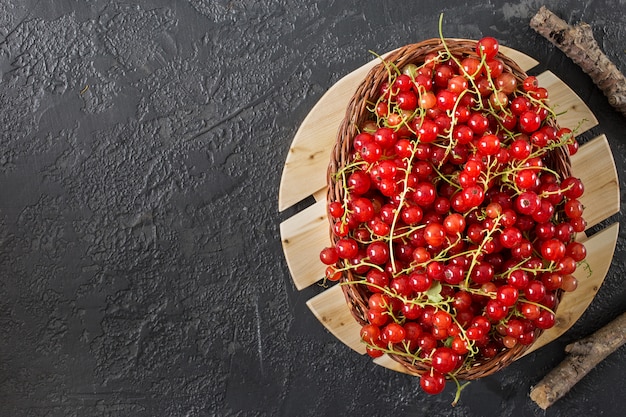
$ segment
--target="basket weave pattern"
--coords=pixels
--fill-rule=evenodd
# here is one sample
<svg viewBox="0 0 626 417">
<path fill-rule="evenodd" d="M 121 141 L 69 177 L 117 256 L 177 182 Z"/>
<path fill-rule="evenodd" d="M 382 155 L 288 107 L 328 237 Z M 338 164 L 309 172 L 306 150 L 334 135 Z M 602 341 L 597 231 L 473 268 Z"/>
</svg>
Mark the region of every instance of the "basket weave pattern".
<svg viewBox="0 0 626 417">
<path fill-rule="evenodd" d="M 343 201 L 348 197 L 341 181 L 334 181 L 335 174 L 350 162 L 350 154 L 353 138 L 359 133 L 358 129 L 372 116 L 367 106 L 378 99 L 381 84 L 388 80 L 388 68 L 381 62 L 371 70 L 360 84 L 348 104 L 343 122 L 340 126 L 328 169 L 328 202 Z M 489 375 L 503 368 L 524 354 L 529 347 L 518 343 L 515 347 L 501 351 L 494 358 L 475 361 L 471 367 L 461 368 L 455 376 L 460 380 L 471 380 Z M 385 56 L 385 61 L 392 63 L 399 69 L 410 63 L 421 65 L 428 53 L 445 51 L 444 46 L 440 39 L 431 39 L 419 43 L 407 45 Z M 362 325 L 367 324 L 368 298 L 370 294 L 365 285 L 350 284 L 354 277 L 351 271 L 347 269 L 341 279 L 342 287 L 346 300 L 355 319 Z M 560 147 L 552 151 L 544 161 L 546 166 L 565 176 L 571 175 L 571 167 L 566 147 Z M 469 40 L 459 40 L 445 39 L 445 45 L 454 57 L 476 56 L 475 50 L 476 42 Z M 388 355 L 405 367 L 409 373 L 419 375 L 431 368 L 428 365 L 401 355 Z M 520 84 L 528 75 L 512 60 L 501 53 L 496 57 L 503 62 L 505 70 L 514 74 Z M 331 227 L 330 232 L 333 244 L 339 239 Z M 534 336 L 538 337 L 542 331 L 538 328 Z M 557 306 L 561 295 L 560 291 L 557 295 Z"/>
</svg>

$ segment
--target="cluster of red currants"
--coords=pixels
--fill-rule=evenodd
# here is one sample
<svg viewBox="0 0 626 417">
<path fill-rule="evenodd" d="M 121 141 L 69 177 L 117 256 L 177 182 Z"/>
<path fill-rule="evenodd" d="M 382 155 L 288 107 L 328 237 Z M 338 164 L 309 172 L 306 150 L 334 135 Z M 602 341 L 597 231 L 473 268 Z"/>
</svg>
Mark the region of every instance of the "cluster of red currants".
<svg viewBox="0 0 626 417">
<path fill-rule="evenodd" d="M 580 199 L 584 189 L 580 179 L 563 174 L 550 165 L 551 156 L 558 147 L 575 154 L 578 145 L 571 130 L 556 125 L 546 89 L 539 86 L 535 76 L 517 77 L 498 56 L 498 42 L 489 36 L 477 41 L 475 52 L 456 56 L 445 50 L 427 55 L 424 61 L 398 68 L 387 62 L 389 78 L 380 88 L 378 100 L 369 104 L 370 117 L 352 140 L 350 160 L 334 176 L 346 197 L 328 204 L 335 244 L 320 251 L 320 260 L 327 265 L 326 279 L 366 287 L 368 296 L 367 321 L 360 334 L 372 358 L 388 353 L 425 366 L 420 383 L 425 392 L 435 394 L 443 390 L 447 379 L 454 379 L 459 370 L 490 359 L 507 350 L 532 344 L 538 332 L 555 324 L 555 310 L 561 291 L 573 291 L 578 284 L 572 273 L 587 254 L 584 246 L 574 236 L 586 228 Z"/>
</svg>

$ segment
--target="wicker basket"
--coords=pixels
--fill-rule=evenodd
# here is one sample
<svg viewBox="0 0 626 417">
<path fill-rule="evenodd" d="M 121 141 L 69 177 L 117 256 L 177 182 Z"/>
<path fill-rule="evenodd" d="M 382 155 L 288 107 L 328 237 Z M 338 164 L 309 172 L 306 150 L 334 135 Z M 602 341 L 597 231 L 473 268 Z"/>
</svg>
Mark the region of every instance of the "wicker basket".
<svg viewBox="0 0 626 417">
<path fill-rule="evenodd" d="M 340 126 L 336 142 L 331 155 L 331 159 L 328 169 L 328 202 L 343 201 L 346 193 L 340 181 L 332 181 L 336 173 L 349 162 L 350 149 L 352 145 L 351 141 L 358 132 L 357 128 L 370 118 L 370 113 L 367 108 L 367 104 L 376 101 L 382 83 L 388 80 L 388 70 L 382 63 L 375 66 L 360 84 L 349 102 L 343 122 Z M 486 360 L 478 360 L 470 367 L 461 368 L 454 376 L 460 380 L 472 380 L 489 375 L 501 369 L 523 355 L 530 346 L 525 346 L 518 343 L 515 347 L 501 351 L 493 358 Z M 423 63 L 426 55 L 430 53 L 444 51 L 444 45 L 439 38 L 405 46 L 393 52 L 384 61 L 393 63 L 399 68 L 411 63 L 418 64 Z M 342 276 L 342 289 L 353 316 L 362 325 L 366 324 L 369 292 L 364 285 L 349 284 L 355 279 L 349 269 Z M 571 175 L 571 167 L 567 147 L 558 147 L 544 161 L 545 165 L 565 176 Z M 477 56 L 475 52 L 476 41 L 446 39 L 445 43 L 449 51 L 455 56 Z M 419 361 L 412 361 L 404 356 L 392 354 L 388 355 L 405 367 L 409 373 L 419 375 L 431 368 Z M 497 58 L 503 62 L 505 69 L 513 73 L 520 83 L 528 75 L 512 60 L 499 52 Z M 331 241 L 336 242 L 338 238 L 330 227 Z M 536 329 L 535 340 L 543 331 Z M 557 295 L 557 306 L 561 296 L 560 291 Z"/>
</svg>

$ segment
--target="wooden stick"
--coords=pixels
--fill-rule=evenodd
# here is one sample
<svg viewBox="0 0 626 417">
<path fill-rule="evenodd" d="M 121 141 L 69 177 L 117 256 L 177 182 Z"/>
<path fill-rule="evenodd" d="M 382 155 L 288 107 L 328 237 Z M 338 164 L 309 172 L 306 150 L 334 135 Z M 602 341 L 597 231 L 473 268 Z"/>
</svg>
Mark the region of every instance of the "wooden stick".
<svg viewBox="0 0 626 417">
<path fill-rule="evenodd" d="M 531 389 L 530 398 L 545 410 L 563 396 L 581 379 L 592 369 L 614 351 L 626 343 L 626 313 L 624 313 L 591 335 L 567 346 L 565 350 L 568 354 L 567 358 Z"/>
<path fill-rule="evenodd" d="M 543 5 L 535 16 L 530 20 L 530 27 L 547 39 L 561 50 L 590 76 L 592 80 L 608 98 L 611 105 L 626 116 L 626 78 L 602 51 L 595 40 L 590 26 L 584 22 L 572 27 L 558 17 Z"/>
</svg>

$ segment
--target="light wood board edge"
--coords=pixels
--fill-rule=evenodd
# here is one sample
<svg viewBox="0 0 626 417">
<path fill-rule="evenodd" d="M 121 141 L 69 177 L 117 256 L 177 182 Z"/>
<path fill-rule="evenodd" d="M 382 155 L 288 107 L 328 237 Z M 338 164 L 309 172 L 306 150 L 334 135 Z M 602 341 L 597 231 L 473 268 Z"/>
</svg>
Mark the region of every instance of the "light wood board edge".
<svg viewBox="0 0 626 417">
<path fill-rule="evenodd" d="M 537 76 L 539 85 L 547 89 L 549 93 L 549 103 L 554 111 L 557 115 L 557 121 L 559 126 L 571 128 L 578 135 L 579 135 L 598 125 L 597 119 L 593 113 L 586 104 L 569 86 L 550 71 L 545 71 Z"/>
<path fill-rule="evenodd" d="M 610 146 L 605 135 L 601 135 L 580 147 L 579 151 L 571 158 L 573 175 L 581 179 L 585 187 L 585 192 L 580 199 L 585 208 L 584 217 L 587 222 L 587 228 L 591 227 L 620 211 L 620 196 L 618 175 Z"/>
<path fill-rule="evenodd" d="M 365 346 L 362 342 L 360 336 L 360 326 L 352 315 L 347 304 L 340 285 L 336 284 L 308 301 L 307 305 L 313 313 L 326 328 L 326 329 L 347 346 L 361 354 L 365 354 Z"/>
<path fill-rule="evenodd" d="M 321 262 L 318 255 L 322 248 L 330 245 L 329 225 L 326 210 L 326 200 L 321 200 L 286 220 L 280 224 L 281 243 L 289 271 L 295 286 L 299 290 L 308 287 L 323 278 L 325 267 Z"/>
</svg>

